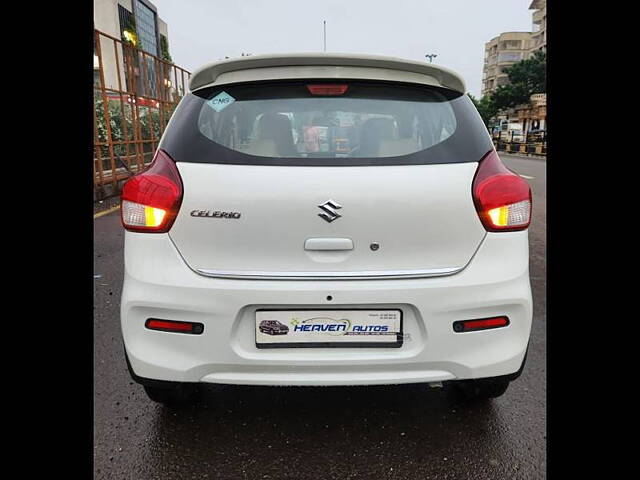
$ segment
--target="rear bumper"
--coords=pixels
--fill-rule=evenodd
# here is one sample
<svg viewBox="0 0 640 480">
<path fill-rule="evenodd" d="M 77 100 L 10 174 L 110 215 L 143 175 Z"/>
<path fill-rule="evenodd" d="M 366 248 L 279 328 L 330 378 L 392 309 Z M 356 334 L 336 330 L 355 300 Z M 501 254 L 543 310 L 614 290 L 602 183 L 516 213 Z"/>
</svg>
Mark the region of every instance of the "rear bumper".
<svg viewBox="0 0 640 480">
<path fill-rule="evenodd" d="M 488 234 L 469 265 L 462 272 L 446 277 L 417 279 L 325 281 L 283 280 L 237 280 L 206 278 L 188 269 L 167 235 L 125 233 L 125 275 L 121 306 L 122 333 L 131 367 L 137 377 L 154 380 L 259 385 L 342 385 L 416 383 L 499 376 L 516 373 L 522 364 L 531 329 L 532 305 L 528 268 L 528 241 L 526 232 Z M 255 347 L 255 311 L 260 308 L 402 308 L 405 339 L 401 348 L 333 348 L 263 350 Z M 149 317 L 204 323 L 203 335 L 186 335 L 146 330 L 143 323 Z M 465 333 L 454 333 L 453 321 L 488 317 L 506 314 L 510 320 L 509 327 Z"/>
</svg>

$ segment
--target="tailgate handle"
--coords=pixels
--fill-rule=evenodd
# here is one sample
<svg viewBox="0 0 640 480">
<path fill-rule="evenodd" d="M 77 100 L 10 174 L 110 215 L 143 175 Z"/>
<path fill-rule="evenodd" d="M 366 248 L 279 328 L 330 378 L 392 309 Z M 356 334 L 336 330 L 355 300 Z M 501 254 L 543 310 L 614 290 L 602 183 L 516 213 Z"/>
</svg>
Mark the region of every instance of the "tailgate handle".
<svg viewBox="0 0 640 480">
<path fill-rule="evenodd" d="M 320 251 L 335 250 L 353 250 L 353 241 L 348 238 L 310 238 L 305 241 L 304 248 L 306 250 Z"/>
</svg>

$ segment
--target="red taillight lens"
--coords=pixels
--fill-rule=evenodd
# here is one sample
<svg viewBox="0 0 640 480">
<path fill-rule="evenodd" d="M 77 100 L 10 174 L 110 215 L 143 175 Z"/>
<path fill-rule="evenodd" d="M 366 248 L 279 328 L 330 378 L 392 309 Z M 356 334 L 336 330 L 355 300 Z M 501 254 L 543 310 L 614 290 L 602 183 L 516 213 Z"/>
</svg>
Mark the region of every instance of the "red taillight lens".
<svg viewBox="0 0 640 480">
<path fill-rule="evenodd" d="M 167 232 L 175 220 L 181 204 L 183 192 L 182 182 L 175 163 L 165 151 L 158 150 L 149 169 L 144 172 L 132 177 L 124 184 L 121 196 L 121 217 L 124 228 L 130 231 L 140 232 L 159 233 Z"/>
<path fill-rule="evenodd" d="M 482 319 L 461 321 L 457 321 L 453 323 L 453 330 L 458 333 L 496 328 L 508 326 L 510 322 L 507 316 L 501 316 L 499 317 L 494 317 Z"/>
<path fill-rule="evenodd" d="M 336 96 L 343 95 L 347 90 L 349 85 L 343 84 L 315 84 L 306 86 L 312 95 Z"/>
<path fill-rule="evenodd" d="M 491 232 L 524 230 L 529 226 L 531 214 L 531 191 L 529 185 L 523 178 L 507 169 L 502 163 L 497 153 L 493 150 L 483 157 L 479 164 L 473 183 L 473 197 L 477 212 L 486 230 Z"/>
<path fill-rule="evenodd" d="M 204 329 L 204 325 L 200 323 L 155 319 L 148 319 L 145 323 L 146 328 L 153 330 L 169 332 L 193 334 L 201 334 Z"/>
</svg>

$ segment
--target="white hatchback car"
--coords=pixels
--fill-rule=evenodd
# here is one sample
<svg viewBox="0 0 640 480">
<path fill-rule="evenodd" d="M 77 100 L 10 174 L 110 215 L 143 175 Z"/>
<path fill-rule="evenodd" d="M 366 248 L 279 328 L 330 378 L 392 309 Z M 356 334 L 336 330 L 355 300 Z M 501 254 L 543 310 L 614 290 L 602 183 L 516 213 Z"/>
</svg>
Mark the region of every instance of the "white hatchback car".
<svg viewBox="0 0 640 480">
<path fill-rule="evenodd" d="M 387 57 L 332 54 L 293 54 L 245 57 L 207 65 L 191 75 L 189 91 L 174 112 L 149 169 L 131 178 L 122 188 L 121 211 L 125 234 L 125 273 L 121 307 L 122 330 L 130 372 L 154 401 L 170 404 L 189 400 L 200 384 L 303 385 L 355 385 L 456 382 L 469 397 L 489 398 L 501 395 L 524 367 L 532 319 L 532 302 L 528 266 L 528 230 L 531 212 L 531 191 L 526 181 L 503 166 L 459 75 L 436 65 Z"/>
</svg>

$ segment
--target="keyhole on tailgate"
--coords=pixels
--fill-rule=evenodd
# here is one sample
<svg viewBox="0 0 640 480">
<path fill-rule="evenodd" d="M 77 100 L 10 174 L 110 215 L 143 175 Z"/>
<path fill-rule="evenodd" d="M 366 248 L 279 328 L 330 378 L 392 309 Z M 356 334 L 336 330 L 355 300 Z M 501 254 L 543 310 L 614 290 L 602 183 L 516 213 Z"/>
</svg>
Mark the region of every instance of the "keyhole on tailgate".
<svg viewBox="0 0 640 480">
<path fill-rule="evenodd" d="M 330 295 L 326 297 L 327 301 L 332 301 L 333 299 L 334 298 Z"/>
</svg>

